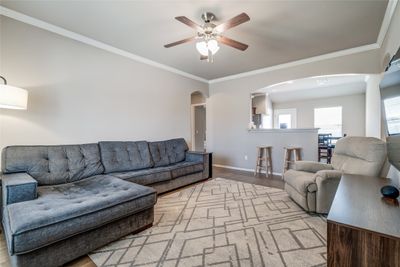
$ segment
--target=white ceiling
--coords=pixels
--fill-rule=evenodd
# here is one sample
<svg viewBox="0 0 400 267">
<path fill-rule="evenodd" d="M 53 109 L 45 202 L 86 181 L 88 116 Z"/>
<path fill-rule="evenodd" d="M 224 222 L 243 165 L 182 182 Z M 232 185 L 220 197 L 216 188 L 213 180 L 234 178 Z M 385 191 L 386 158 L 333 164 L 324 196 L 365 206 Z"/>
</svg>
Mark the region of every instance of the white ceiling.
<svg viewBox="0 0 400 267">
<path fill-rule="evenodd" d="M 269 86 L 257 92 L 266 92 L 273 103 L 291 102 L 295 101 L 313 99 L 359 94 L 365 93 L 366 87 L 366 75 L 354 74 L 347 74 L 343 75 L 336 75 L 312 77 L 290 81 L 285 82 Z"/>
<path fill-rule="evenodd" d="M 327 0 L 311 1 L 165 1 L 67 1 L 63 0 L 39 1 L 11 1 L 3 0 L 2 5 L 11 9 L 135 54 L 209 80 L 324 54 L 350 48 L 376 43 L 388 0 L 363 1 L 359 0 L 347 1 L 331 1 Z M 212 11 L 218 18 L 218 22 L 222 22 L 242 12 L 246 12 L 251 17 L 250 21 L 226 32 L 226 36 L 248 44 L 249 48 L 243 52 L 224 46 L 217 52 L 213 65 L 200 60 L 194 42 L 167 49 L 162 45 L 194 35 L 194 30 L 175 20 L 174 17 L 183 15 L 199 23 L 201 14 L 206 11 Z"/>
</svg>

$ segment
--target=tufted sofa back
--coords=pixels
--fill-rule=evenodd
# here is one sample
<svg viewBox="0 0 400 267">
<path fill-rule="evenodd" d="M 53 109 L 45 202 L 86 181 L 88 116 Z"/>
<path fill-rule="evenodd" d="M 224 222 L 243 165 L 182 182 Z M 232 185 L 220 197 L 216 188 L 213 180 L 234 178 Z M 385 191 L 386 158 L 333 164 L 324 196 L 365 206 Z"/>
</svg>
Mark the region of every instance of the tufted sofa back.
<svg viewBox="0 0 400 267">
<path fill-rule="evenodd" d="M 186 156 L 186 152 L 188 149 L 186 142 L 183 138 L 175 138 L 177 139 L 172 139 L 164 141 L 150 142 L 149 145 L 150 150 L 153 162 L 155 167 L 164 166 L 171 164 L 177 163 L 185 160 Z"/>
<path fill-rule="evenodd" d="M 105 169 L 105 173 L 120 172 L 126 171 L 130 171 L 152 167 L 153 165 L 150 154 L 148 143 L 145 141 L 138 141 L 134 142 L 130 141 L 122 142 L 124 141 L 113 141 L 109 142 L 99 142 L 100 151 L 101 155 L 101 159 Z"/>
<path fill-rule="evenodd" d="M 38 185 L 53 185 L 67 183 L 83 179 L 92 176 L 104 173 L 108 173 L 130 171 L 154 167 L 165 166 L 183 161 L 185 160 L 188 147 L 183 137 L 169 140 L 156 142 L 136 141 L 122 141 L 100 142 L 96 144 L 69 145 L 51 146 L 10 146 L 3 149 L 2 154 L 2 170 L 4 174 L 22 172 L 26 172 L 38 181 Z"/>
<path fill-rule="evenodd" d="M 188 148 L 186 141 L 182 138 L 178 138 L 176 139 L 172 139 L 165 141 L 166 145 L 167 154 L 169 159 L 170 164 L 178 163 L 179 162 L 184 161 L 186 156 L 186 152 Z"/>
<path fill-rule="evenodd" d="M 332 165 L 334 169 L 342 171 L 349 174 L 357 174 L 371 176 L 378 176 L 380 173 L 386 159 L 386 144 L 382 140 L 371 137 L 353 137 L 344 137 L 337 141 L 332 160 Z"/>
<path fill-rule="evenodd" d="M 43 146 L 10 146 L 3 149 L 2 154 L 2 170 L 4 174 L 22 172 L 26 172 L 38 181 L 38 185 L 52 185 L 72 182 L 103 173 L 104 169 L 100 159 L 100 154 L 98 144 L 84 144 L 82 145 Z"/>
</svg>

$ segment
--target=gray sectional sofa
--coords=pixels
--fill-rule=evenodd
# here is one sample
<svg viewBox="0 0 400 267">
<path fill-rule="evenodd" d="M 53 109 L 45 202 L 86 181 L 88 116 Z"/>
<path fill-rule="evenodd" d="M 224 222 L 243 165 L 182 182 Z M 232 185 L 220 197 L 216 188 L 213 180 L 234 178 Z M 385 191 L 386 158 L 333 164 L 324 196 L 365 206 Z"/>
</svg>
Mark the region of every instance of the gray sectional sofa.
<svg viewBox="0 0 400 267">
<path fill-rule="evenodd" d="M 101 142 L 94 144 L 51 146 L 12 146 L 4 148 L 2 152 L 2 222 L 12 266 L 59 266 L 130 233 L 142 230 L 153 224 L 153 208 L 156 202 L 157 194 L 209 178 L 208 153 L 190 152 L 184 139 L 173 139 L 168 141 L 152 142 L 141 141 L 135 142 Z"/>
</svg>

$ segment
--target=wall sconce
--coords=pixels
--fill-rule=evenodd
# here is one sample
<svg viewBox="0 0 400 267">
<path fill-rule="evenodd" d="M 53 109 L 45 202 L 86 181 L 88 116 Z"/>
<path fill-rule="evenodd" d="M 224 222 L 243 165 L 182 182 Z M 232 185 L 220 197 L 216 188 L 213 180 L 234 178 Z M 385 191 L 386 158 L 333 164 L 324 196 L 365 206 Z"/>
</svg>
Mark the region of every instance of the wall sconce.
<svg viewBox="0 0 400 267">
<path fill-rule="evenodd" d="M 0 79 L 2 79 L 4 83 L 5 84 L 0 84 L 0 108 L 9 109 L 16 109 L 25 110 L 27 109 L 28 95 L 28 91 L 24 89 L 8 85 L 6 79 L 0 75 Z"/>
</svg>

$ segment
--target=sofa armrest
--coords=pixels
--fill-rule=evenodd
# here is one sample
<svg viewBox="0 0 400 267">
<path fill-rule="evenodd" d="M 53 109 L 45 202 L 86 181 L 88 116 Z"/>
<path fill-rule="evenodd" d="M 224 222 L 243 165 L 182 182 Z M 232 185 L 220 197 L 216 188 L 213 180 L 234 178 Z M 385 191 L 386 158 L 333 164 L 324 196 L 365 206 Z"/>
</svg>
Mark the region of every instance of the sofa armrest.
<svg viewBox="0 0 400 267">
<path fill-rule="evenodd" d="M 209 162 L 210 154 L 209 152 L 203 152 L 191 151 L 187 151 L 186 154 L 185 159 L 186 161 L 195 162 L 199 162 L 203 163 L 203 178 L 209 178 L 210 176 L 210 166 Z"/>
<path fill-rule="evenodd" d="M 37 181 L 28 174 L 26 173 L 15 173 L 13 174 L 7 174 L 3 175 L 1 179 L 2 185 L 2 194 L 3 206 L 19 202 L 33 200 L 37 198 Z"/>
<path fill-rule="evenodd" d="M 315 173 L 322 170 L 333 170 L 333 168 L 331 164 L 327 164 L 318 162 L 308 161 L 295 161 L 293 165 L 293 169 L 299 171 L 303 171 Z"/>
<path fill-rule="evenodd" d="M 342 172 L 337 170 L 322 170 L 315 173 L 315 178 L 317 186 L 316 207 L 316 211 L 319 213 L 328 213 L 336 193 L 337 188 L 339 184 L 341 176 L 342 176 Z"/>
<path fill-rule="evenodd" d="M 210 154 L 206 152 L 190 151 L 187 151 L 186 154 L 186 161 L 197 161 L 202 162 L 206 159 L 205 158 Z"/>
</svg>

